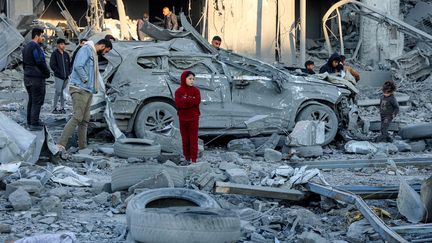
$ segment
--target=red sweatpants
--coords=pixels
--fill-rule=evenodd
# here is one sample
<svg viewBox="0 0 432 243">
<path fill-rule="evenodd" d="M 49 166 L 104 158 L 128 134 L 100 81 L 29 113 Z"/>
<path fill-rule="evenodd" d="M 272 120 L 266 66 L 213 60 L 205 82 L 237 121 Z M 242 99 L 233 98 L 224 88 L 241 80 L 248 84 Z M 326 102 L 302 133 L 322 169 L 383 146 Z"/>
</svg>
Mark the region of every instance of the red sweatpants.
<svg viewBox="0 0 432 243">
<path fill-rule="evenodd" d="M 183 153 L 186 160 L 189 161 L 195 162 L 197 161 L 198 153 L 198 134 L 199 120 L 196 120 L 192 121 L 180 121 L 180 132 L 182 137 Z"/>
</svg>

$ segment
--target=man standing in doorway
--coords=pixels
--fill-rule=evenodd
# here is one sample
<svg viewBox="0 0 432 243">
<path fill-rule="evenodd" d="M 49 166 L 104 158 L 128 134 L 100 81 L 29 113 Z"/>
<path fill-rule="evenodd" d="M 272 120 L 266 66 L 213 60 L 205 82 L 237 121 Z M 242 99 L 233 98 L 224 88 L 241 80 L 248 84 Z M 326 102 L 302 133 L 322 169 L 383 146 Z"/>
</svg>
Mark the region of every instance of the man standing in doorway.
<svg viewBox="0 0 432 243">
<path fill-rule="evenodd" d="M 24 79 L 25 87 L 28 93 L 27 116 L 27 123 L 30 130 L 39 130 L 43 129 L 43 123 L 39 120 L 41 108 L 44 102 L 46 90 L 45 83 L 45 79 L 50 77 L 50 71 L 46 63 L 45 55 L 40 45 L 44 42 L 45 38 L 43 29 L 37 27 L 32 30 L 32 41 L 25 46 L 22 52 L 23 57 Z"/>
<path fill-rule="evenodd" d="M 221 37 L 217 36 L 214 36 L 212 40 L 211 44 L 215 49 L 219 50 L 220 48 L 221 43 L 222 41 Z"/>
<path fill-rule="evenodd" d="M 164 21 L 164 28 L 170 30 L 178 30 L 179 26 L 178 25 L 177 16 L 173 13 L 172 13 L 168 7 L 164 7 L 163 9 Z"/>
<path fill-rule="evenodd" d="M 73 108 L 73 114 L 71 119 L 67 123 L 61 136 L 58 146 L 60 150 L 64 151 L 66 145 L 74 130 L 78 125 L 78 143 L 79 149 L 84 149 L 87 145 L 87 129 L 90 118 L 90 107 L 93 94 L 97 93 L 99 84 L 99 79 L 98 54 L 107 54 L 112 48 L 112 44 L 109 40 L 103 39 L 94 44 L 92 41 L 88 41 L 79 51 L 74 62 L 72 73 L 70 79 L 70 86 L 69 90 L 72 98 Z"/>
<path fill-rule="evenodd" d="M 66 87 L 68 78 L 71 73 L 71 64 L 69 54 L 65 50 L 65 44 L 66 44 L 64 39 L 57 39 L 57 49 L 53 53 L 50 59 L 50 67 L 54 73 L 55 79 L 55 91 L 54 98 L 53 109 L 52 113 L 57 114 L 65 114 L 64 106 L 64 102 L 63 91 Z M 57 109 L 57 104 L 60 97 L 60 107 L 61 108 Z"/>
</svg>

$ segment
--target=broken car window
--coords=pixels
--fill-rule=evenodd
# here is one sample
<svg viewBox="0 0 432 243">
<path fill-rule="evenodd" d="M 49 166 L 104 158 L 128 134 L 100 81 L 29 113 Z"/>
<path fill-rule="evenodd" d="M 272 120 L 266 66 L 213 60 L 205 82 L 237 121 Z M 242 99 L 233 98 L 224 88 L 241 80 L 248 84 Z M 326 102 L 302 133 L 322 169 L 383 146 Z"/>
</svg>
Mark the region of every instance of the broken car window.
<svg viewBox="0 0 432 243">
<path fill-rule="evenodd" d="M 176 72 L 180 73 L 187 69 L 191 71 L 196 74 L 212 74 L 212 71 L 204 64 L 200 62 L 195 60 L 175 59 L 170 59 L 169 62 L 169 71 L 172 72 Z"/>
<path fill-rule="evenodd" d="M 160 69 L 161 67 L 161 62 L 160 57 L 139 57 L 137 61 L 138 65 L 144 68 L 145 69 Z"/>
</svg>

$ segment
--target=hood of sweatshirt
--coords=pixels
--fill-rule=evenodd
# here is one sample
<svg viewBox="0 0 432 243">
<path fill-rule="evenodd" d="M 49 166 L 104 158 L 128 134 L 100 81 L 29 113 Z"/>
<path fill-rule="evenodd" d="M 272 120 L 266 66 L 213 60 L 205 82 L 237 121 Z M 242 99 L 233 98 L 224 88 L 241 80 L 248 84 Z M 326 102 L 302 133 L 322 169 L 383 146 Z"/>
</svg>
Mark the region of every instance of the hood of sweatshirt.
<svg viewBox="0 0 432 243">
<path fill-rule="evenodd" d="M 190 72 L 192 71 L 186 70 L 181 74 L 180 78 L 181 82 L 181 87 L 187 88 L 189 87 L 186 83 L 186 79 L 189 74 L 193 72 Z"/>
</svg>

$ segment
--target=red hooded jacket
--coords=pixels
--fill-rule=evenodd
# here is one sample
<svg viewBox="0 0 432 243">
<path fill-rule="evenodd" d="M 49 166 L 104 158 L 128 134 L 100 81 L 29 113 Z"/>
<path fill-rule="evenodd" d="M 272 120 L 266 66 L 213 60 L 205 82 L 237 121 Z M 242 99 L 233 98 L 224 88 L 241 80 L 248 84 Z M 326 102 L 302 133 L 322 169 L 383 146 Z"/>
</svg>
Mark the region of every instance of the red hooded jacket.
<svg viewBox="0 0 432 243">
<path fill-rule="evenodd" d="M 175 95 L 175 101 L 178 112 L 179 120 L 182 121 L 193 121 L 199 119 L 200 113 L 199 105 L 201 101 L 201 98 L 199 89 L 193 86 L 188 86 L 186 83 L 186 77 L 189 71 L 184 71 L 181 75 L 181 86 L 176 90 Z"/>
</svg>

